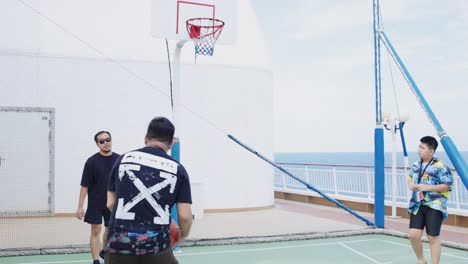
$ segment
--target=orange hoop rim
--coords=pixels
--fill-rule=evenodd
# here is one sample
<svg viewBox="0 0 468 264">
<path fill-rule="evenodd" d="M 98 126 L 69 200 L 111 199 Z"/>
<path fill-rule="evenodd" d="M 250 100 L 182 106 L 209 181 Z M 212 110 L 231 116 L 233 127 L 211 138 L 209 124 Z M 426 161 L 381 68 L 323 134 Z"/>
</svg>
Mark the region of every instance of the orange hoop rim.
<svg viewBox="0 0 468 264">
<path fill-rule="evenodd" d="M 221 20 L 212 18 L 191 18 L 186 21 L 187 30 L 190 38 L 193 39 L 201 39 L 209 36 L 213 36 L 214 40 L 218 38 L 221 31 L 225 24 L 225 22 Z M 200 23 L 204 22 L 205 24 Z"/>
</svg>

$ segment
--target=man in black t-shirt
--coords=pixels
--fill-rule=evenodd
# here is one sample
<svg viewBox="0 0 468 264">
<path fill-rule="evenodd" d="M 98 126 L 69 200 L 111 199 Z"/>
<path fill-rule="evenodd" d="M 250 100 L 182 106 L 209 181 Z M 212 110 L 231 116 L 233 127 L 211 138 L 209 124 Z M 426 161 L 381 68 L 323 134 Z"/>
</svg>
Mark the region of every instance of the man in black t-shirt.
<svg viewBox="0 0 468 264">
<path fill-rule="evenodd" d="M 170 222 L 170 209 L 175 203 L 177 208 L 181 240 L 188 235 L 192 223 L 191 200 L 191 194 L 189 178 L 185 168 L 167 154 L 173 144 L 174 130 L 173 124 L 167 119 L 163 117 L 156 117 L 150 122 L 145 139 L 145 147 L 126 153 L 119 158 L 111 171 L 108 188 L 108 208 L 112 210 L 108 239 L 108 251 L 105 257 L 105 264 L 143 264 L 148 263 L 171 264 L 178 263 L 173 254 L 170 244 L 169 226 Z"/>
<path fill-rule="evenodd" d="M 107 186 L 109 178 L 109 174 L 113 166 L 119 155 L 112 152 L 112 140 L 110 132 L 104 131 L 100 131 L 94 136 L 94 140 L 100 151 L 89 158 L 85 164 L 82 176 L 78 209 L 76 213 L 77 218 L 81 220 L 84 216 L 84 221 L 91 225 L 91 230 L 90 247 L 93 260 L 93 264 L 99 264 L 99 257 L 104 258 L 104 252 L 106 248 L 106 242 L 109 224 L 110 212 L 106 207 L 107 201 Z M 100 237 L 102 221 L 104 219 L 105 230 L 103 236 L 103 250 L 99 251 L 100 247 Z M 88 207 L 87 205 L 86 215 L 83 208 L 86 195 L 88 195 Z"/>
</svg>

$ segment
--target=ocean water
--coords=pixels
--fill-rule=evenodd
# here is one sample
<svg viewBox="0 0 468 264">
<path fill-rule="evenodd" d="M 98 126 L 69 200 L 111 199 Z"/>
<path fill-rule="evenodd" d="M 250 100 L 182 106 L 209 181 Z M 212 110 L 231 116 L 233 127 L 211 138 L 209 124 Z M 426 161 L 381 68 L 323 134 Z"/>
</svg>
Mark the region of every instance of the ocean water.
<svg viewBox="0 0 468 264">
<path fill-rule="evenodd" d="M 277 152 L 275 155 L 275 162 L 280 163 L 306 163 L 315 164 L 338 165 L 359 165 L 374 166 L 374 152 Z M 436 152 L 435 156 L 441 160 L 447 165 L 454 168 L 445 152 Z M 417 152 L 409 152 L 408 155 L 410 165 L 419 159 Z M 391 152 L 385 152 L 385 166 L 391 166 L 392 162 L 391 158 L 392 154 Z M 403 153 L 397 153 L 397 166 L 403 166 Z M 465 160 L 468 161 L 468 151 L 461 152 L 461 153 Z"/>
</svg>

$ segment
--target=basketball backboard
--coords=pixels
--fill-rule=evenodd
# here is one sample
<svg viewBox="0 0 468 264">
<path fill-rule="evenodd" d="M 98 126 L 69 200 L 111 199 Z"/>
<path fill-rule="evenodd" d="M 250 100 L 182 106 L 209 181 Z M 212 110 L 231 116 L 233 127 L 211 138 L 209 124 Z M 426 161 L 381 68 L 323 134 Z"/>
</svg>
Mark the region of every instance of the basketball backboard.
<svg viewBox="0 0 468 264">
<path fill-rule="evenodd" d="M 223 31 L 217 42 L 221 44 L 234 44 L 237 39 L 238 0 L 152 0 L 151 23 L 151 29 L 153 37 L 162 38 L 167 38 L 171 40 L 186 40 L 190 39 L 186 28 L 186 20 L 193 18 L 210 18 L 222 20 L 225 24 Z"/>
</svg>

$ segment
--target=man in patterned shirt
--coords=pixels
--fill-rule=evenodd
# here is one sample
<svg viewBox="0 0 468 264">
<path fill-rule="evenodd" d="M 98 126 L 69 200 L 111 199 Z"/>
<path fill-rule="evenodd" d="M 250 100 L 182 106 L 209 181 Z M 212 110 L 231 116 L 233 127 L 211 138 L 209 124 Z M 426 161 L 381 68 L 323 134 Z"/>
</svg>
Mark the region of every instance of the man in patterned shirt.
<svg viewBox="0 0 468 264">
<path fill-rule="evenodd" d="M 431 263 L 435 264 L 439 264 L 441 252 L 441 244 L 439 237 L 442 221 L 447 218 L 447 201 L 449 197 L 453 180 L 450 168 L 434 157 L 435 150 L 437 149 L 438 143 L 434 137 L 426 136 L 421 138 L 418 153 L 421 160 L 416 162 L 412 166 L 411 171 L 408 177 L 408 188 L 413 191 L 408 208 L 410 214 L 409 235 L 412 247 L 418 260 L 418 264 L 422 264 L 427 263 L 423 253 L 423 248 L 421 240 L 423 230 L 425 226 L 430 246 L 431 258 Z"/>
</svg>

